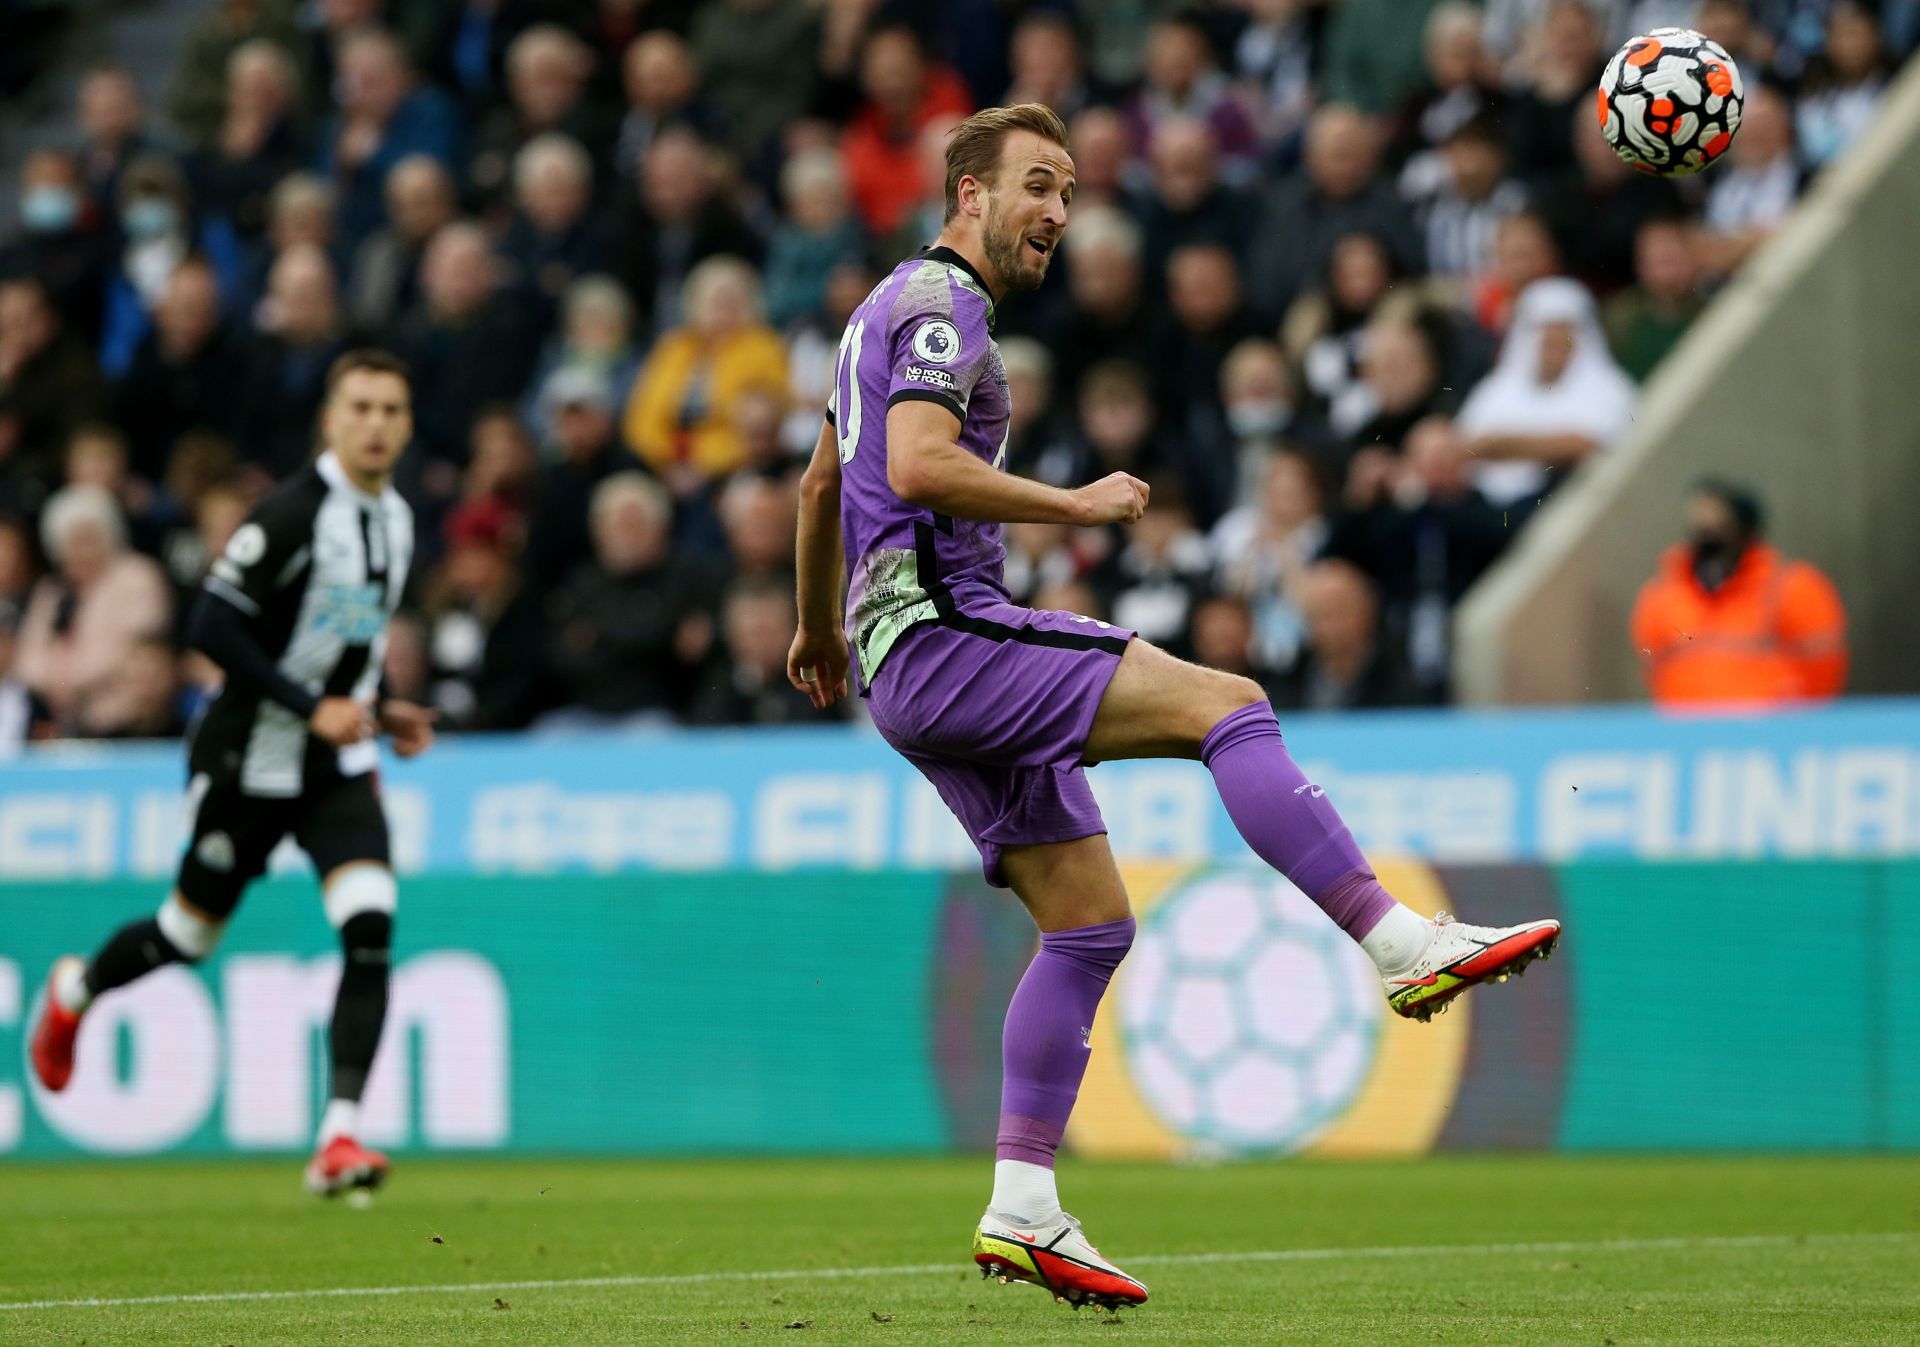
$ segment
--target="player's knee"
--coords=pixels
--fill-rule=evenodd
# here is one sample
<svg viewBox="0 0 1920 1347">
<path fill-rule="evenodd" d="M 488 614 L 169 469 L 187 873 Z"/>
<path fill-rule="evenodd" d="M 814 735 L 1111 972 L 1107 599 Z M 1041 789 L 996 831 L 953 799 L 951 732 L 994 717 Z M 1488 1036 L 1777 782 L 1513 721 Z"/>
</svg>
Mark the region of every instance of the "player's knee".
<svg viewBox="0 0 1920 1347">
<path fill-rule="evenodd" d="M 1242 676 L 1210 670 L 1205 696 L 1197 700 L 1195 730 L 1202 737 L 1224 718 L 1246 707 L 1261 704 L 1268 700 L 1266 692 L 1253 680 Z"/>
<path fill-rule="evenodd" d="M 176 895 L 171 895 L 163 902 L 156 915 L 156 922 L 161 933 L 188 963 L 196 963 L 212 954 L 217 947 L 224 932 L 225 922 L 211 919 L 190 908 Z"/>
<path fill-rule="evenodd" d="M 381 915 L 387 917 L 389 926 L 397 904 L 397 886 L 391 870 L 380 864 L 354 864 L 341 867 L 329 876 L 325 888 L 324 907 L 329 922 L 342 933 L 353 919 L 362 915 Z"/>
</svg>

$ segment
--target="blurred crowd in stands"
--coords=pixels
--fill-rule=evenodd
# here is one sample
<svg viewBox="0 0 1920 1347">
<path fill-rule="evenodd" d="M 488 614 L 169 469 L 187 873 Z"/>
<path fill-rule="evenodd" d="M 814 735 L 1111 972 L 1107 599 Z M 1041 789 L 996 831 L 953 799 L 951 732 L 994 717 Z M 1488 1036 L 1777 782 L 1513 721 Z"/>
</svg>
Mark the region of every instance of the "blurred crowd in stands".
<svg viewBox="0 0 1920 1347">
<path fill-rule="evenodd" d="M 788 722 L 812 715 L 781 672 L 792 625 L 793 476 L 816 438 L 842 321 L 888 268 L 938 233 L 945 133 L 976 105 L 1039 99 L 1069 120 L 1079 184 L 1064 249 L 1044 289 L 1004 306 L 997 333 L 1014 395 L 1010 467 L 1070 486 L 1122 467 L 1153 483 L 1153 510 L 1124 533 L 1010 528 L 1008 578 L 1017 598 L 1125 623 L 1181 654 L 1257 677 L 1285 708 L 1434 704 L 1448 697 L 1450 609 L 1560 480 L 1627 430 L 1638 389 L 1714 292 L 1790 212 L 1804 184 L 1860 134 L 1920 28 L 1920 4 L 1847 0 L 1218 0 L 1214 3 L 808 0 L 223 0 L 206 6 L 164 88 L 115 67 L 86 73 L 66 138 L 25 156 L 18 219 L 0 223 L 0 739 L 175 734 L 219 675 L 179 648 L 185 609 L 203 570 L 264 490 L 308 460 L 323 372 L 350 345 L 389 345 L 413 366 L 418 435 L 403 474 L 423 547 L 389 659 L 391 684 L 466 729 L 665 718 L 702 724 Z M 1661 23 L 1691 24 L 1727 45 L 1746 74 L 1746 117 L 1727 162 L 1683 183 L 1632 174 L 1596 134 L 1592 88 L 1618 40 Z"/>
</svg>

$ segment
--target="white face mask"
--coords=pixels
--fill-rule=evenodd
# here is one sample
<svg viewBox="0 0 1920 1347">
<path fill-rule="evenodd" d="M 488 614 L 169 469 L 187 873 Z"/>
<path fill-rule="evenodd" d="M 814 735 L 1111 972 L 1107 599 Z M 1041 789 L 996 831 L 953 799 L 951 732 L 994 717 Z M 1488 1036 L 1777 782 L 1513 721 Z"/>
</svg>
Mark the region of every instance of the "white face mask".
<svg viewBox="0 0 1920 1347">
<path fill-rule="evenodd" d="M 1290 422 L 1293 410 L 1289 402 L 1279 399 L 1258 399 L 1238 402 L 1227 407 L 1226 415 L 1231 433 L 1238 439 L 1254 439 L 1271 437 L 1283 430 Z"/>
</svg>

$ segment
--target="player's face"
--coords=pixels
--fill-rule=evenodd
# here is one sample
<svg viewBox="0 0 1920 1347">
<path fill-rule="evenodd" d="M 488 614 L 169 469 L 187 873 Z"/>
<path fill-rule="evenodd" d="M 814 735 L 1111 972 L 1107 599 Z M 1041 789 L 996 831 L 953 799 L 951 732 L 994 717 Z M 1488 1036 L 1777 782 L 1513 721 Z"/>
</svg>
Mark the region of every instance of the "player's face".
<svg viewBox="0 0 1920 1347">
<path fill-rule="evenodd" d="M 326 445 L 355 477 L 384 478 L 390 475 L 414 432 L 407 382 L 397 375 L 375 370 L 352 370 L 342 377 L 325 407 L 323 418 L 323 435 Z"/>
<path fill-rule="evenodd" d="M 1030 290 L 1040 285 L 1063 234 L 1075 186 L 1073 162 L 1063 147 L 1031 132 L 1021 131 L 1009 135 L 1003 147 L 997 181 L 990 192 L 984 234 L 986 256 L 1005 290 Z"/>
</svg>

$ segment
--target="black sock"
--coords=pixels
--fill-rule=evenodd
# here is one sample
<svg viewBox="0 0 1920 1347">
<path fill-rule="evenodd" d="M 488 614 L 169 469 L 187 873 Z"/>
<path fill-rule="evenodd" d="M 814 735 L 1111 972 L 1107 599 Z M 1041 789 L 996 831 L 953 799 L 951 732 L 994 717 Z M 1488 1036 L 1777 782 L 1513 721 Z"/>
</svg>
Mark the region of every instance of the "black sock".
<svg viewBox="0 0 1920 1347">
<path fill-rule="evenodd" d="M 124 926 L 108 940 L 86 967 L 84 981 L 90 995 L 95 996 L 128 984 L 156 969 L 173 963 L 188 961 L 186 955 L 173 945 L 161 931 L 156 919 L 151 917 Z"/>
<path fill-rule="evenodd" d="M 352 916 L 341 929 L 344 960 L 331 1026 L 332 1098 L 359 1101 L 377 1050 L 388 1004 L 392 918 L 385 913 L 369 912 Z"/>
</svg>

